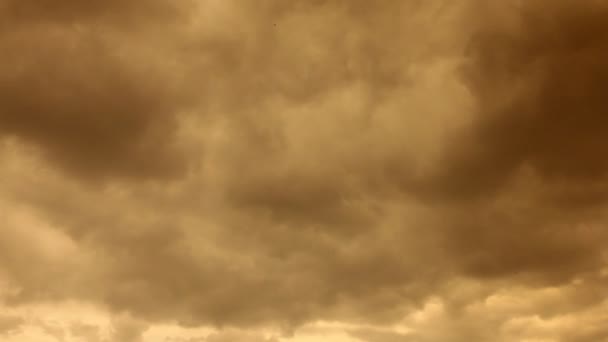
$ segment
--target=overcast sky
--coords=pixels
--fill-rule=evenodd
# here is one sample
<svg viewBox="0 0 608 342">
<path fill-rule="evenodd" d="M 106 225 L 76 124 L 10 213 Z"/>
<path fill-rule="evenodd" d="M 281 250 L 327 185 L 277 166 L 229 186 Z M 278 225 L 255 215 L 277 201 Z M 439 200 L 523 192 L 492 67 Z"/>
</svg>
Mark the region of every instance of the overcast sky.
<svg viewBox="0 0 608 342">
<path fill-rule="evenodd" d="M 601 0 L 0 0 L 0 342 L 608 342 L 608 121 L 608 1 Z"/>
</svg>

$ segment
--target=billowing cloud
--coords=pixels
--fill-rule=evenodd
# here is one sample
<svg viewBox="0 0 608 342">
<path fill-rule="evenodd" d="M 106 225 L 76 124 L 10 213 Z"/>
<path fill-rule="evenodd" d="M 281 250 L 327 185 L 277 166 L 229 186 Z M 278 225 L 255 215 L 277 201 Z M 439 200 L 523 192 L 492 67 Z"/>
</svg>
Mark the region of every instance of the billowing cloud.
<svg viewBox="0 0 608 342">
<path fill-rule="evenodd" d="M 199 341 L 414 341 L 597 341 L 605 337 L 606 235 L 605 231 L 606 185 L 603 88 L 607 7 L 602 1 L 509 1 L 502 3 L 431 1 L 178 1 L 149 0 L 92 2 L 4 1 L 0 7 L 0 103 L 0 308 L 19 320 L 5 324 L 6 338 L 40 338 L 114 342 Z M 73 302 L 94 307 L 90 318 L 79 318 Z"/>
<path fill-rule="evenodd" d="M 139 177 L 168 175 L 183 168 L 183 162 L 177 150 L 173 148 L 177 117 L 184 106 L 176 89 L 176 76 L 166 69 L 170 63 L 160 63 L 155 56 L 147 56 L 142 47 L 135 46 L 137 41 L 149 39 L 145 28 L 137 28 L 125 33 L 121 28 L 96 19 L 102 12 L 117 13 L 129 21 L 136 21 L 140 12 L 157 3 L 153 1 L 139 9 L 133 3 L 109 2 L 84 4 L 77 1 L 62 1 L 58 3 L 42 1 L 8 1 L 2 15 L 8 17 L 0 35 L 0 46 L 4 52 L 1 61 L 0 98 L 3 104 L 0 114 L 0 134 L 5 138 L 17 138 L 54 163 L 81 176 L 97 180 L 109 176 L 128 176 Z M 75 23 L 67 17 L 79 18 Z"/>
<path fill-rule="evenodd" d="M 475 202 L 467 209 L 484 213 L 480 216 L 467 213 L 456 224 L 455 235 L 471 237 L 460 239 L 449 234 L 450 244 L 457 244 L 464 254 L 481 245 L 483 251 L 475 257 L 474 273 L 490 275 L 531 271 L 548 276 L 572 276 L 577 273 L 595 269 L 604 262 L 603 249 L 607 239 L 601 226 L 605 195 L 606 167 L 600 155 L 606 144 L 600 128 L 604 126 L 603 113 L 605 109 L 601 97 L 604 68 L 602 57 L 608 48 L 602 37 L 607 7 L 601 2 L 573 3 L 564 0 L 551 5 L 542 1 L 534 1 L 524 5 L 512 3 L 492 9 L 480 9 L 483 18 L 468 44 L 470 60 L 466 69 L 466 81 L 476 99 L 478 114 L 470 128 L 455 138 L 457 143 L 446 149 L 445 163 L 439 174 L 440 183 L 433 193 L 460 203 Z M 509 207 L 503 201 L 505 194 L 514 207 Z M 522 194 L 513 193 L 518 186 Z"/>
</svg>

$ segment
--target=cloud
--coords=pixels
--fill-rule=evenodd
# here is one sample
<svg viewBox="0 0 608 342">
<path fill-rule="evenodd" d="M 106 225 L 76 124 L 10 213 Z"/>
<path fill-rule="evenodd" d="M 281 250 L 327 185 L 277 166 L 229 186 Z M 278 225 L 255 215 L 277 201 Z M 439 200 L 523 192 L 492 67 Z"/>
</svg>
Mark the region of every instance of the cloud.
<svg viewBox="0 0 608 342">
<path fill-rule="evenodd" d="M 455 67 L 447 47 L 427 69 L 423 57 L 433 52 L 415 39 L 405 60 L 393 50 L 387 67 L 373 63 L 374 51 L 391 32 L 401 32 L 413 38 L 414 23 L 399 25 L 394 14 L 414 10 L 413 21 L 425 25 L 434 8 L 389 4 L 371 8 L 369 19 L 359 4 L 338 2 L 301 7 L 271 5 L 258 7 L 238 6 L 234 11 L 247 33 L 233 36 L 221 30 L 216 36 L 194 35 L 181 26 L 170 32 L 183 34 L 175 51 L 162 53 L 191 64 L 180 69 L 194 71 L 180 86 L 186 94 L 199 85 L 206 101 L 179 121 L 163 104 L 174 105 L 176 100 L 162 90 L 141 95 L 141 109 L 120 108 L 139 102 L 136 92 L 165 84 L 138 79 L 152 75 L 146 72 L 126 79 L 130 88 L 122 89 L 109 85 L 94 96 L 112 91 L 98 106 L 117 105 L 107 110 L 116 117 L 102 115 L 82 116 L 79 99 L 88 107 L 93 98 L 69 97 L 58 104 L 49 92 L 36 92 L 45 100 L 39 108 L 58 110 L 55 116 L 36 111 L 6 118 L 15 121 L 17 142 L 8 144 L 5 153 L 8 162 L 6 195 L 49 221 L 86 256 L 79 265 L 60 268 L 72 276 L 68 287 L 58 279 L 60 272 L 51 274 L 46 286 L 57 299 L 86 298 L 154 320 L 174 319 L 188 325 L 209 322 L 217 324 L 294 326 L 318 317 L 360 316 L 367 310 L 378 311 L 378 321 L 394 317 L 433 290 L 423 280 L 435 273 L 399 256 L 403 245 L 421 253 L 426 247 L 392 237 L 400 224 L 427 220 L 416 203 L 388 203 L 379 195 L 366 193 L 377 183 L 390 188 L 391 179 L 383 179 L 384 168 L 372 165 L 387 156 L 400 168 L 398 152 L 410 142 L 399 140 L 401 132 L 391 129 L 392 123 L 421 125 L 423 115 L 434 115 L 437 121 L 449 114 L 448 107 L 426 104 L 425 88 L 457 94 L 464 90 L 453 80 L 446 85 L 437 81 Z M 183 137 L 167 127 L 187 121 L 193 126 L 176 128 L 182 135 L 194 134 L 184 152 L 194 160 L 204 151 L 203 166 L 189 175 L 152 184 L 137 182 L 179 165 L 173 162 L 169 141 Z M 16 265 L 12 278 L 21 291 L 12 300 L 25 301 L 35 298 L 41 283 L 28 280 L 37 273 L 22 272 Z M 137 69 L 128 57 L 121 72 L 100 74 L 101 81 L 114 82 Z M 416 107 L 411 118 L 401 122 L 394 108 L 410 103 Z M 293 53 L 293 36 L 309 41 L 305 57 Z M 70 180 L 70 176 L 88 180 L 106 179 L 105 186 L 90 188 Z M 333 54 L 325 52 L 349 29 L 353 36 Z M 143 33 L 126 32 L 123 37 L 109 36 L 110 42 L 125 49 L 122 39 L 147 36 Z M 23 142 L 40 146 L 42 157 L 27 155 Z M 461 9 L 454 6 L 437 17 L 453 26 L 450 17 Z M 411 139 L 433 145 L 430 129 Z M 318 33 L 301 30 L 303 23 L 319 22 Z M 378 35 L 361 26 L 367 19 L 377 23 Z M 412 297 L 401 305 L 383 307 L 404 294 Z M 366 120 L 379 120 L 372 131 L 364 132 Z M 375 156 L 375 146 L 381 150 L 388 135 L 390 149 Z M 333 136 L 344 133 L 345 141 L 332 147 Z M 261 42 L 251 45 L 248 36 L 256 31 Z M 45 169 L 45 178 L 41 180 L 33 169 Z M 420 90 L 410 79 L 415 76 L 422 80 Z M 77 109 L 62 116 L 63 105 Z M 32 63 L 23 70 L 33 73 L 38 63 Z M 406 214 L 397 209 L 404 204 L 412 209 Z M 367 108 L 376 113 L 377 118 L 368 118 Z M 70 79 L 71 69 L 58 72 Z M 360 280 L 360 272 L 369 272 L 371 276 Z M 410 146 L 407 154 L 417 155 L 416 149 Z M 105 58 L 103 53 L 94 53 L 91 58 Z M 319 61 L 304 67 L 318 54 Z M 247 177 L 242 177 L 242 169 L 251 170 Z M 306 77 L 305 68 L 316 73 Z M 437 36 L 438 47 L 446 42 Z M 21 106 L 37 104 L 23 100 Z M 49 49 L 63 43 L 55 40 Z"/>
<path fill-rule="evenodd" d="M 243 341 L 262 342 L 275 342 L 279 341 L 275 338 L 266 338 L 260 335 L 254 335 L 245 333 L 233 332 L 219 332 L 221 333 L 216 333 L 206 337 L 203 341 L 208 342 L 233 342 L 231 341 L 238 342 Z"/>
<path fill-rule="evenodd" d="M 170 175 L 181 170 L 183 161 L 174 145 L 177 115 L 183 106 L 175 89 L 175 75 L 167 74 L 166 66 L 151 56 L 143 58 L 132 51 L 143 53 L 143 48 L 134 46 L 133 39 L 147 40 L 149 36 L 144 29 L 132 29 L 127 33 L 117 25 L 100 23 L 93 16 L 105 11 L 119 13 L 127 20 L 141 11 L 132 4 L 114 2 L 84 5 L 74 1 L 64 1 L 51 5 L 45 1 L 10 1 L 4 4 L 8 23 L 0 36 L 0 45 L 5 52 L 2 57 L 0 98 L 4 104 L 0 117 L 0 134 L 4 139 L 16 138 L 49 160 L 76 175 L 91 180 L 109 176 L 154 177 Z M 30 15 L 45 16 L 53 20 L 48 22 L 41 19 L 29 20 Z M 79 19 L 77 25 L 68 19 L 73 16 Z M 131 42 L 125 43 L 125 34 Z"/>
<path fill-rule="evenodd" d="M 600 185 L 606 170 L 600 154 L 605 142 L 599 128 L 603 126 L 603 102 L 599 99 L 602 87 L 604 68 L 602 57 L 606 52 L 606 43 L 602 37 L 606 7 L 600 2 L 572 3 L 565 0 L 550 5 L 543 1 L 534 1 L 521 6 L 511 2 L 491 11 L 482 5 L 479 13 L 485 15 L 469 44 L 470 64 L 466 72 L 468 84 L 477 100 L 479 114 L 468 135 L 450 151 L 451 166 L 445 169 L 446 174 L 453 174 L 450 179 L 460 180 L 464 183 L 453 182 L 464 191 L 483 191 L 492 190 L 505 181 L 519 168 L 529 165 L 543 180 L 572 187 L 574 192 L 579 187 L 587 187 L 588 199 L 574 197 L 572 202 L 599 199 L 603 197 L 590 187 Z"/>
<path fill-rule="evenodd" d="M 81 338 L 88 342 L 97 342 L 101 341 L 101 334 L 100 327 L 95 325 L 78 322 L 73 324 L 72 325 L 69 330 L 70 332 L 70 336 L 77 338 Z"/>
<path fill-rule="evenodd" d="M 133 1 L 109 1 L 84 3 L 73 0 L 50 1 L 46 0 L 29 0 L 25 1 L 7 0 L 0 5 L 2 12 L 2 17 L 9 25 L 17 25 L 21 22 L 29 25 L 38 22 L 66 22 L 73 23 L 93 20 L 104 19 L 116 24 L 120 19 L 128 21 L 134 19 L 141 19 L 148 16 L 157 20 L 177 12 L 180 6 L 164 0 L 147 0 L 143 2 Z"/>
<path fill-rule="evenodd" d="M 24 324 L 24 320 L 20 317 L 7 315 L 7 316 L 3 315 L 1 316 L 0 317 L 0 336 L 13 333 L 13 332 L 18 331 L 20 327 Z"/>
<path fill-rule="evenodd" d="M 71 336 L 144 342 L 162 324 L 224 329 L 210 334 L 175 336 L 175 340 L 201 338 L 205 341 L 275 341 L 262 330 L 280 331 L 275 340 L 314 339 L 321 335 L 297 331 L 322 320 L 354 325 L 327 334 L 347 340 L 394 341 L 512 341 L 530 338 L 583 341 L 603 338 L 600 294 L 605 287 L 605 175 L 602 100 L 605 6 L 600 2 L 535 1 L 524 3 L 385 1 L 227 1 L 173 2 L 147 0 L 90 4 L 63 1 L 51 8 L 45 1 L 5 1 L 0 65 L 0 162 L 0 275 L 3 306 L 16 309 L 42 302 L 85 302 L 107 310 L 113 320 L 105 338 L 100 324 L 68 325 Z M 571 328 L 579 323 L 585 328 L 578 334 Z"/>
<path fill-rule="evenodd" d="M 602 249 L 606 240 L 602 231 L 594 228 L 595 222 L 602 221 L 601 208 L 605 205 L 604 190 L 606 169 L 601 157 L 605 136 L 597 129 L 603 126 L 603 103 L 600 98 L 604 65 L 600 61 L 607 46 L 601 37 L 607 8 L 600 2 L 577 4 L 564 1 L 549 5 L 541 0 L 522 5 L 508 3 L 498 9 L 480 5 L 480 22 L 468 47 L 470 60 L 465 71 L 465 79 L 476 100 L 477 114 L 470 127 L 453 138 L 454 144 L 446 149 L 440 169 L 430 188 L 434 196 L 456 202 L 469 210 L 454 219 L 456 227 L 448 236 L 449 244 L 457 244 L 461 256 L 478 249 L 478 256 L 469 255 L 486 261 L 473 266 L 475 274 L 497 275 L 514 274 L 530 270 L 551 277 L 557 272 L 566 277 L 595 268 L 603 262 Z M 501 198 L 506 197 L 514 206 L 509 208 Z"/>
<path fill-rule="evenodd" d="M 351 331 L 351 335 L 363 341 L 370 342 L 403 342 L 412 341 L 413 339 L 406 335 L 395 332 L 378 331 L 371 329 L 360 329 L 352 332 Z"/>
<path fill-rule="evenodd" d="M 148 327 L 145 323 L 131 317 L 127 315 L 121 315 L 123 316 L 116 317 L 112 325 L 112 335 L 110 339 L 115 341 L 134 342 L 141 342 L 143 334 Z"/>
</svg>

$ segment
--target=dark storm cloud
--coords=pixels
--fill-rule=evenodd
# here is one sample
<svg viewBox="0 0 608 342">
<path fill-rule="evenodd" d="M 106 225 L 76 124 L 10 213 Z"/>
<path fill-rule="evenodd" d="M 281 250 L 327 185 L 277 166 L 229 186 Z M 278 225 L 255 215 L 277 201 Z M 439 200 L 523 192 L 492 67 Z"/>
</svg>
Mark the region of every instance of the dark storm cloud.
<svg viewBox="0 0 608 342">
<path fill-rule="evenodd" d="M 604 283 L 598 275 L 605 263 L 605 175 L 602 94 L 608 9 L 600 2 L 544 2 L 489 4 L 473 1 L 458 6 L 442 1 L 225 1 L 176 4 L 191 12 L 157 11 L 167 4 L 159 1 L 84 4 L 64 1 L 50 11 L 47 2 L 5 2 L 14 24 L 0 34 L 0 46 L 9 52 L 0 56 L 0 131 L 6 142 L 0 172 L 0 204 L 4 210 L 0 273 L 19 290 L 3 295 L 14 306 L 45 300 L 84 300 L 103 305 L 114 314 L 128 312 L 134 319 L 114 322 L 116 339 L 141 341 L 149 324 L 173 322 L 187 326 L 211 325 L 243 328 L 278 327 L 289 333 L 304 323 L 322 320 L 370 325 L 392 323 L 404 317 L 413 330 L 409 334 L 366 328 L 352 330 L 352 336 L 373 341 L 416 340 L 511 341 L 526 335 L 504 333 L 513 318 L 559 321 L 561 316 L 594 315 Z M 273 341 L 258 333 L 212 333 L 203 341 L 244 340 Z M 589 320 L 579 339 L 602 335 L 598 320 Z M 548 286 L 567 299 L 534 302 Z M 93 181 L 112 179 L 94 190 L 70 179 L 74 176 Z M 532 299 L 529 307 L 517 302 L 520 290 Z M 165 181 L 159 177 L 181 173 L 183 177 Z M 157 182 L 134 181 L 155 176 Z M 575 280 L 582 284 L 574 290 L 568 288 Z M 201 160 L 200 168 L 184 170 Z"/>
<path fill-rule="evenodd" d="M 411 94 L 413 76 L 420 77 L 425 86 L 441 88 L 432 75 L 450 72 L 442 69 L 422 75 L 410 75 L 413 63 L 424 69 L 425 56 L 436 53 L 415 35 L 418 25 L 428 25 L 436 10 L 389 2 L 363 10 L 364 3 L 330 2 L 286 6 L 270 2 L 258 6 L 244 2 L 225 15 L 239 18 L 237 31 L 208 19 L 179 38 L 175 55 L 194 73 L 179 90 L 200 92 L 212 110 L 220 114 L 214 128 L 196 133 L 208 156 L 202 172 L 174 183 L 142 184 L 127 181 L 93 192 L 69 181 L 65 175 L 49 169 L 44 180 L 22 170 L 29 165 L 20 147 L 14 147 L 15 159 L 7 158 L 20 172 L 5 171 L 20 182 L 6 182 L 6 192 L 53 224 L 47 229 L 61 231 L 62 239 L 77 247 L 73 252 L 83 262 L 76 265 L 53 259 L 54 281 L 41 282 L 39 269 L 11 267 L 8 273 L 21 290 L 12 297 L 14 303 L 25 303 L 44 297 L 89 299 L 106 304 L 117 312 L 127 311 L 154 321 L 175 320 L 181 323 L 253 326 L 267 324 L 290 328 L 311 320 L 352 318 L 382 321 L 396 317 L 434 290 L 435 267 L 425 270 L 416 258 L 401 258 L 403 247 L 413 254 L 434 251 L 428 234 L 419 231 L 416 243 L 406 238 L 415 228 L 401 229 L 400 224 L 419 221 L 417 204 L 401 203 L 392 208 L 366 192 L 374 181 L 375 168 L 366 164 L 383 159 L 384 153 L 394 161 L 407 143 L 393 126 L 420 125 L 423 115 L 413 108 L 411 120 L 390 109 L 401 105 L 402 97 L 439 118 L 445 109 L 425 108 L 423 91 Z M 162 150 L 170 145 L 174 111 L 181 104 L 158 82 L 149 81 L 152 75 L 138 68 L 132 55 L 105 55 L 105 49 L 89 50 L 85 33 L 60 28 L 59 39 L 41 46 L 53 62 L 76 48 L 72 64 L 49 63 L 27 54 L 26 67 L 9 89 L 20 115 L 4 115 L 8 133 L 39 147 L 53 165 L 96 179 L 100 175 L 136 176 L 176 166 Z M 60 93 L 39 89 L 29 101 L 24 98 L 39 68 L 46 73 L 56 69 L 63 83 L 50 85 Z M 85 83 L 89 64 L 108 68 L 90 77 L 98 81 L 92 91 L 73 96 L 71 85 Z M 137 40 L 140 32 L 94 37 L 114 47 Z M 32 254 L 36 261 L 45 257 L 32 250 L 6 252 L 18 264 Z M 459 8 L 450 8 L 434 16 L 447 25 L 455 25 L 451 17 Z M 376 128 L 366 132 L 367 109 L 377 112 Z M 375 62 L 377 49 L 386 50 L 386 64 Z M 434 39 L 443 57 L 445 40 L 439 33 Z M 56 278 L 80 268 L 78 275 L 61 282 Z M 412 218 L 399 212 L 399 206 L 412 206 Z M 209 108 L 202 106 L 194 110 L 195 122 Z M 189 157 L 196 159 L 201 146 L 196 145 Z M 400 22 L 399 16 L 412 15 L 412 21 Z M 150 161 L 160 168 L 145 166 Z M 91 59 L 75 59 L 83 54 Z"/>
<path fill-rule="evenodd" d="M 128 21 L 133 20 L 150 5 L 161 2 L 143 2 L 141 10 L 132 2 L 95 2 L 63 1 L 56 3 L 45 1 L 11 1 L 3 3 L 6 20 L 0 36 L 0 45 L 3 52 L 0 58 L 0 102 L 0 134 L 5 138 L 16 137 L 55 164 L 73 173 L 90 179 L 116 175 L 137 177 L 164 176 L 181 171 L 183 161 L 173 145 L 177 114 L 182 107 L 173 78 L 149 56 L 132 55 L 126 44 L 116 37 L 130 35 L 130 39 L 146 40 L 146 36 L 140 28 L 126 34 L 110 23 L 98 22 L 93 16 L 105 11 L 117 13 Z M 71 16 L 80 20 L 76 25 L 70 21 Z M 34 21 L 31 15 L 42 16 Z"/>
<path fill-rule="evenodd" d="M 608 163 L 601 157 L 608 144 L 608 139 L 604 133 L 608 120 L 605 114 L 608 108 L 603 98 L 607 86 L 606 75 L 608 71 L 605 61 L 608 51 L 607 26 L 608 6 L 602 1 L 560 2 L 533 1 L 524 4 L 506 3 L 494 12 L 486 10 L 493 5 L 481 5 L 479 28 L 469 43 L 470 62 L 465 74 L 471 90 L 477 99 L 479 114 L 469 136 L 464 136 L 448 154 L 444 185 L 456 194 L 481 193 L 498 189 L 521 167 L 531 167 L 539 177 L 557 187 L 561 186 L 566 190 L 584 192 L 573 195 L 572 202 L 561 203 L 567 207 L 579 201 L 605 200 L 605 196 L 596 187 L 604 188 L 601 181 L 605 180 Z"/>
<path fill-rule="evenodd" d="M 607 166 L 602 155 L 608 144 L 604 130 L 608 122 L 605 115 L 608 108 L 602 98 L 607 85 L 605 56 L 608 52 L 607 27 L 608 7 L 602 2 L 535 1 L 523 4 L 479 5 L 478 27 L 468 46 L 469 63 L 465 71 L 465 79 L 477 102 L 477 113 L 471 127 L 449 139 L 454 143 L 445 149 L 436 177 L 431 177 L 431 185 L 426 191 L 436 198 L 447 199 L 454 216 L 446 235 L 447 243 L 464 262 L 468 271 L 477 276 L 517 276 L 531 272 L 543 278 L 562 281 L 576 274 L 596 269 L 603 263 L 603 247 L 606 243 L 606 235 L 592 223 L 603 219 L 600 208 L 605 207 L 605 186 Z"/>
</svg>

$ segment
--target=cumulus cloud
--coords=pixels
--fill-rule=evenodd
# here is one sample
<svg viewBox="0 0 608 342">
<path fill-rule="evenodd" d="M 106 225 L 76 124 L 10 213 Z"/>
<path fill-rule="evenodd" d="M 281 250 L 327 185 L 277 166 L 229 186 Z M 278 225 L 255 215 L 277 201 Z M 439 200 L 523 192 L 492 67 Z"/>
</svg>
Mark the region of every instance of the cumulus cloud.
<svg viewBox="0 0 608 342">
<path fill-rule="evenodd" d="M 481 244 L 487 254 L 479 256 L 497 265 L 476 265 L 476 273 L 512 273 L 532 268 L 547 275 L 557 272 L 564 276 L 596 268 L 603 262 L 602 247 L 605 243 L 605 235 L 596 223 L 602 220 L 601 209 L 604 205 L 605 166 L 600 155 L 606 142 L 598 127 L 603 127 L 603 103 L 599 98 L 602 87 L 604 68 L 601 58 L 607 48 L 602 36 L 606 6 L 601 2 L 572 3 L 564 0 L 551 5 L 541 0 L 526 4 L 508 3 L 498 9 L 480 9 L 483 18 L 468 45 L 470 60 L 464 78 L 476 99 L 478 113 L 470 128 L 456 138 L 459 142 L 446 150 L 445 163 L 439 177 L 441 186 L 435 193 L 462 203 L 467 200 L 490 202 L 513 192 L 518 183 L 524 193 L 511 198 L 519 208 L 508 208 L 503 201 L 481 216 L 471 215 L 460 222 L 468 227 L 463 230 L 477 237 L 464 242 L 465 249 Z M 471 209 L 489 207 L 475 203 Z M 463 243 L 456 238 L 450 242 Z M 462 228 L 455 234 L 462 235 Z"/>
<path fill-rule="evenodd" d="M 62 1 L 57 4 L 44 1 L 10 1 L 4 4 L 3 16 L 8 17 L 0 35 L 0 45 L 4 51 L 1 62 L 0 98 L 4 104 L 0 116 L 0 134 L 5 138 L 17 138 L 54 163 L 81 176 L 97 179 L 107 176 L 162 176 L 180 170 L 183 162 L 177 150 L 173 149 L 176 118 L 183 106 L 175 88 L 175 77 L 166 69 L 170 63 L 159 63 L 154 56 L 139 56 L 131 51 L 138 49 L 145 54 L 142 47 L 135 46 L 137 41 L 147 39 L 146 28 L 135 28 L 128 32 L 115 25 L 111 25 L 95 19 L 104 12 L 115 12 L 129 20 L 151 6 L 143 6 L 139 9 L 130 4 L 119 2 L 95 2 L 85 5 L 76 1 Z M 67 17 L 79 18 L 77 24 Z"/>
<path fill-rule="evenodd" d="M 212 333 L 161 335 L 176 341 L 313 341 L 326 335 L 337 341 L 517 341 L 534 338 L 552 341 L 588 341 L 605 339 L 602 293 L 606 276 L 605 230 L 606 182 L 603 88 L 607 6 L 602 1 L 507 1 L 502 3 L 430 1 L 176 1 L 150 0 L 91 2 L 5 1 L 1 4 L 0 111 L 0 298 L 7 311 L 48 303 L 88 303 L 106 312 L 108 323 L 68 322 L 59 329 L 74 338 L 103 341 L 151 341 L 166 323 L 188 329 L 211 326 Z M 344 324 L 335 330 L 309 330 L 319 322 Z"/>
</svg>

